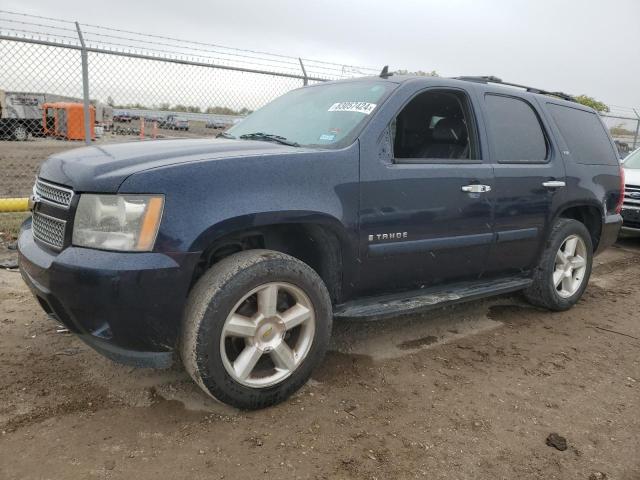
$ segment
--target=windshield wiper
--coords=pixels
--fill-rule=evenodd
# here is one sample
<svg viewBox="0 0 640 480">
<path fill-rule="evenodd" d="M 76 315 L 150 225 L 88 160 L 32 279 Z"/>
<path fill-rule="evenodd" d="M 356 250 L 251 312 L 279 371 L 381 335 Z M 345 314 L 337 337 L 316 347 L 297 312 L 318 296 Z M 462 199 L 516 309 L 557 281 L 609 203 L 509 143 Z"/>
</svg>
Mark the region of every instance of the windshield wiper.
<svg viewBox="0 0 640 480">
<path fill-rule="evenodd" d="M 236 137 L 226 132 L 222 132 L 217 135 L 216 134 L 216 138 L 220 138 L 220 137 L 224 138 L 235 139 Z"/>
<path fill-rule="evenodd" d="M 299 147 L 300 145 L 296 142 L 291 141 L 284 137 L 278 135 L 260 132 L 251 133 L 245 134 L 239 136 L 240 139 L 253 140 L 260 140 L 271 141 L 290 146 Z"/>
</svg>

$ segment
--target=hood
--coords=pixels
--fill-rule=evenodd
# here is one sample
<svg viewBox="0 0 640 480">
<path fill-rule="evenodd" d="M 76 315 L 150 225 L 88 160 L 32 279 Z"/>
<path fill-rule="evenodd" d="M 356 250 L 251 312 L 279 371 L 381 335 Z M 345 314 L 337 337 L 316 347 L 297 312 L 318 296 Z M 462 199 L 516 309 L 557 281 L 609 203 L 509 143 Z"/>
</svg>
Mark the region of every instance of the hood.
<svg viewBox="0 0 640 480">
<path fill-rule="evenodd" d="M 79 192 L 96 192 L 109 193 L 116 192 L 124 180 L 130 175 L 149 169 L 175 164 L 205 160 L 217 160 L 238 157 L 300 153 L 307 150 L 271 142 L 225 139 L 172 139 L 164 140 L 144 141 L 86 147 L 75 149 L 51 156 L 41 166 L 39 175 L 42 179 L 70 187 Z"/>
<path fill-rule="evenodd" d="M 625 184 L 628 185 L 640 186 L 640 169 L 624 168 L 624 164 L 623 166 L 625 178 Z"/>
</svg>

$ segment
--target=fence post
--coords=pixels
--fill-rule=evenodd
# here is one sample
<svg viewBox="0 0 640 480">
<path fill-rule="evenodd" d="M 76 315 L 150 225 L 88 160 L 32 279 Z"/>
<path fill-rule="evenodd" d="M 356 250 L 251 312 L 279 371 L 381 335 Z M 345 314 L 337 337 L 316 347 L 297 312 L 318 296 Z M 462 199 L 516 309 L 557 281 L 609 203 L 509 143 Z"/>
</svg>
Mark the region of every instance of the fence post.
<svg viewBox="0 0 640 480">
<path fill-rule="evenodd" d="M 638 136 L 640 132 L 640 115 L 636 109 L 633 109 L 634 113 L 637 117 L 636 122 L 636 128 L 634 137 L 633 148 L 635 150 L 637 146 Z"/>
<path fill-rule="evenodd" d="M 308 78 L 306 70 L 303 63 L 302 59 L 299 56 L 299 60 L 300 64 L 303 74 L 304 78 L 303 81 L 303 85 L 306 86 L 308 85 Z"/>
<path fill-rule="evenodd" d="M 84 116 L 84 123 L 85 143 L 90 146 L 91 143 L 91 128 L 90 108 L 89 89 L 88 66 L 88 55 L 80 26 L 77 20 L 75 23 L 78 35 L 81 45 L 82 74 L 83 90 Z"/>
</svg>

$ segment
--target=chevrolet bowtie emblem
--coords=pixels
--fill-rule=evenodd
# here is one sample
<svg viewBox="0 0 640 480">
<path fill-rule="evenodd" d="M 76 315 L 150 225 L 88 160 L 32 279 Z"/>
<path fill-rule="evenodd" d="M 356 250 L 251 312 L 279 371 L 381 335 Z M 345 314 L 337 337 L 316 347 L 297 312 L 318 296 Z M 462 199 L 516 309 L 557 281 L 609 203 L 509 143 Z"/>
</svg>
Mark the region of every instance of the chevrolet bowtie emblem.
<svg viewBox="0 0 640 480">
<path fill-rule="evenodd" d="M 273 327 L 269 327 L 269 328 L 262 336 L 265 341 L 269 336 L 271 333 L 273 329 Z"/>
</svg>

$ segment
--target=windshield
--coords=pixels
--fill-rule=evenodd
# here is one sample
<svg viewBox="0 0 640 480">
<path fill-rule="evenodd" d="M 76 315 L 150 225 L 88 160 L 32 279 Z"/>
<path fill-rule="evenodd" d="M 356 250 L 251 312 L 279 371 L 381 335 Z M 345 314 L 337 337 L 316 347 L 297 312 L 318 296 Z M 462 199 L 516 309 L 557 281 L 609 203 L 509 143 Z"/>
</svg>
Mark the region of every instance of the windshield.
<svg viewBox="0 0 640 480">
<path fill-rule="evenodd" d="M 633 152 L 628 156 L 624 159 L 623 164 L 624 168 L 633 169 L 640 169 L 640 149 L 639 149 Z"/>
<path fill-rule="evenodd" d="M 372 113 L 395 85 L 389 82 L 372 80 L 320 85 L 294 90 L 276 99 L 228 130 L 225 136 L 241 137 L 262 140 L 270 136 L 303 146 L 318 146 L 326 148 L 341 148 L 353 142 Z"/>
</svg>

